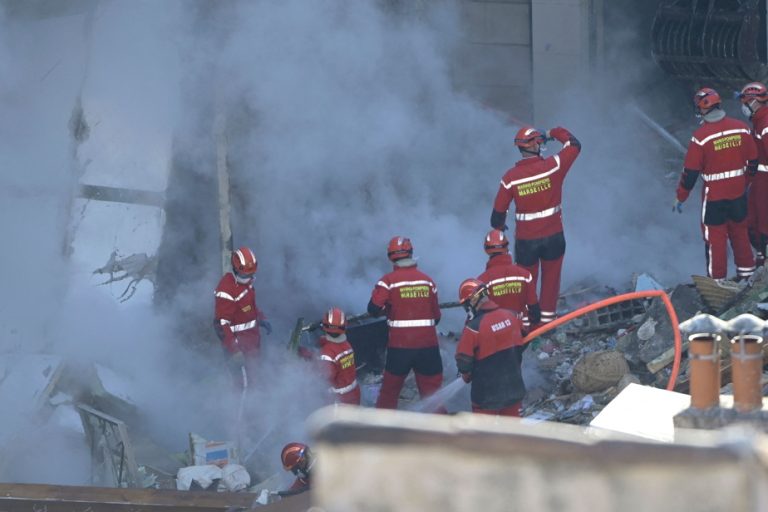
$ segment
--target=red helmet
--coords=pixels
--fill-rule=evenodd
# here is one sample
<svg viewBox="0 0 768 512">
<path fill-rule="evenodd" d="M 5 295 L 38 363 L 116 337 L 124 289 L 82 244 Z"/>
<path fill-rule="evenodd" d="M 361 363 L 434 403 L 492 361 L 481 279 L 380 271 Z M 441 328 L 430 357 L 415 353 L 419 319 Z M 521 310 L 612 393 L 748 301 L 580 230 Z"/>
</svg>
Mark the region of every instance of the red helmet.
<svg viewBox="0 0 768 512">
<path fill-rule="evenodd" d="M 393 237 L 389 243 L 387 251 L 388 256 L 391 261 L 396 261 L 405 258 L 412 257 L 413 249 L 410 239 L 403 237 Z"/>
<path fill-rule="evenodd" d="M 302 443 L 292 442 L 284 446 L 281 453 L 281 460 L 285 470 L 290 471 L 295 473 L 300 470 L 306 470 L 309 462 L 310 451 L 308 446 Z"/>
<path fill-rule="evenodd" d="M 487 288 L 486 284 L 479 280 L 474 278 L 467 278 L 460 285 L 458 294 L 459 296 L 459 303 L 463 305 L 469 302 L 470 304 L 487 292 Z"/>
<path fill-rule="evenodd" d="M 768 102 L 768 89 L 762 82 L 752 82 L 743 87 L 738 95 L 739 99 L 745 104 L 751 102 L 752 100 L 756 100 L 761 103 Z"/>
<path fill-rule="evenodd" d="M 258 264 L 254 254 L 249 248 L 244 246 L 232 252 L 231 259 L 233 271 L 237 276 L 244 277 L 251 277 L 255 274 Z"/>
<path fill-rule="evenodd" d="M 516 146 L 522 149 L 532 149 L 535 144 L 543 144 L 545 141 L 545 135 L 535 128 L 531 127 L 522 127 L 517 133 L 514 142 Z"/>
<path fill-rule="evenodd" d="M 694 96 L 694 104 L 697 109 L 703 112 L 708 111 L 717 106 L 720 105 L 721 101 L 720 95 L 712 88 L 702 88 L 697 91 Z"/>
<path fill-rule="evenodd" d="M 495 229 L 493 229 L 486 235 L 484 244 L 485 252 L 490 255 L 507 253 L 508 249 L 509 241 L 503 231 Z"/>
<path fill-rule="evenodd" d="M 337 307 L 329 309 L 323 319 L 321 324 L 323 329 L 326 333 L 339 335 L 344 333 L 346 328 L 346 317 L 344 311 Z"/>
</svg>

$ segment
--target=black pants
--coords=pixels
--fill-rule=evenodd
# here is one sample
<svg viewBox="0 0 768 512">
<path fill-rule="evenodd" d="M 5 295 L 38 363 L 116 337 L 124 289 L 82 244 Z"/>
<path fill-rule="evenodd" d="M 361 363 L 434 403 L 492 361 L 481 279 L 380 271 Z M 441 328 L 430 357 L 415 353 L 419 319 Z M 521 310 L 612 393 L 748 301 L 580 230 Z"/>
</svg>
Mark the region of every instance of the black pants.
<svg viewBox="0 0 768 512">
<path fill-rule="evenodd" d="M 388 348 L 385 366 L 385 370 L 395 375 L 407 375 L 412 368 L 415 373 L 428 376 L 438 374 L 442 374 L 443 370 L 442 361 L 438 345 L 433 347 L 416 349 L 398 348 Z"/>
</svg>

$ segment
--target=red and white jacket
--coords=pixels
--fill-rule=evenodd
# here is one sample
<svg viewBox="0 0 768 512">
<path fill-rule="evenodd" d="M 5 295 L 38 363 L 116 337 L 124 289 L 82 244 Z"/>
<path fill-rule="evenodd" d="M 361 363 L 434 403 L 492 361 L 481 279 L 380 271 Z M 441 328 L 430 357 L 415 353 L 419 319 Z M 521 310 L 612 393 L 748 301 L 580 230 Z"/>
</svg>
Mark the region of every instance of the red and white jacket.
<svg viewBox="0 0 768 512">
<path fill-rule="evenodd" d="M 408 259 L 397 261 L 393 271 L 385 275 L 377 282 L 372 293 L 371 302 L 375 307 L 383 308 L 387 316 L 389 329 L 388 346 L 394 348 L 426 348 L 439 345 L 435 326 L 442 317 L 438 302 L 437 287 L 432 279 L 417 268 L 415 261 Z"/>
<path fill-rule="evenodd" d="M 265 320 L 265 315 L 257 308 L 255 293 L 252 283 L 246 284 L 238 283 L 232 273 L 228 273 L 223 276 L 215 290 L 215 314 L 214 327 L 226 350 L 231 353 L 238 351 L 246 353 L 258 350 L 260 343 L 259 321 Z"/>
<path fill-rule="evenodd" d="M 357 402 L 359 406 L 359 397 L 358 384 L 356 378 L 356 370 L 354 350 L 344 334 L 336 337 L 323 336 L 319 339 L 320 351 L 319 358 L 330 383 L 330 391 L 338 396 L 339 401 L 343 403 L 351 403 L 344 398 L 357 392 Z"/>
<path fill-rule="evenodd" d="M 515 201 L 515 218 L 516 222 L 515 237 L 522 240 L 527 240 L 547 237 L 563 231 L 561 209 L 563 184 L 565 177 L 581 150 L 580 142 L 567 130 L 561 127 L 550 129 L 550 135 L 564 145 L 561 151 L 555 155 L 545 158 L 538 156 L 522 159 L 503 175 L 494 203 L 491 224 L 495 229 L 504 229 L 506 214 L 511 202 Z"/>
<path fill-rule="evenodd" d="M 478 279 L 488 286 L 490 299 L 500 307 L 522 313 L 523 326 L 526 328 L 530 327 L 528 312 L 528 307 L 538 304 L 536 290 L 531 273 L 521 266 L 514 264 L 510 254 L 499 254 L 490 258 L 486 266 L 486 271 L 479 275 Z"/>
<path fill-rule="evenodd" d="M 700 174 L 704 182 L 703 193 L 703 201 L 713 201 L 737 199 L 745 193 L 747 181 L 748 163 L 758 159 L 757 148 L 747 123 L 726 116 L 718 121 L 704 123 L 695 131 L 689 144 L 684 163 L 684 169 L 677 188 L 677 200 L 683 202 L 687 199 Z"/>
<path fill-rule="evenodd" d="M 521 321 L 518 313 L 500 308 L 492 301 L 488 300 L 479 307 L 475 316 L 466 323 L 456 350 L 457 369 L 472 383 L 471 398 L 473 404 L 483 409 L 501 409 L 512 405 L 523 399 L 526 391 L 521 372 L 522 351 L 524 346 L 524 339 L 521 333 Z"/>
<path fill-rule="evenodd" d="M 764 179 L 768 179 L 768 108 L 761 108 L 753 115 L 751 120 L 753 125 L 753 136 L 755 140 L 758 152 L 758 160 L 759 164 L 757 170 L 758 176 Z"/>
</svg>

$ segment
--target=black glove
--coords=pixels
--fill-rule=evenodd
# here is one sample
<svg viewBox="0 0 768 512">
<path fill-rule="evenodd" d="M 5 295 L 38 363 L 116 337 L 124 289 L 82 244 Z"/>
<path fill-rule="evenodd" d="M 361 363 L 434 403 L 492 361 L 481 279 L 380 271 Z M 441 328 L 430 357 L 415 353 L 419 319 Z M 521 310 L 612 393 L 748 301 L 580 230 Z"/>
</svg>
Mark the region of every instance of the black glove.
<svg viewBox="0 0 768 512">
<path fill-rule="evenodd" d="M 272 332 L 272 327 L 269 321 L 265 320 L 260 320 L 258 323 L 259 326 L 263 328 L 266 332 L 267 335 L 270 335 Z"/>
<path fill-rule="evenodd" d="M 490 218 L 491 228 L 498 229 L 505 232 L 508 228 L 506 224 L 506 220 L 507 212 L 499 212 L 495 210 L 492 210 L 491 219 Z"/>
</svg>

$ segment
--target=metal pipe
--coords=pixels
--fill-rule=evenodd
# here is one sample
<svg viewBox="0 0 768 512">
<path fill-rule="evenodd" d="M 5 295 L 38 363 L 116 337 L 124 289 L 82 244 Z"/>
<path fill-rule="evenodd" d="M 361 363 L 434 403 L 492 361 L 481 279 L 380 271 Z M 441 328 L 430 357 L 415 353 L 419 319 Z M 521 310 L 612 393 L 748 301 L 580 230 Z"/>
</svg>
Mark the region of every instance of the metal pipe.
<svg viewBox="0 0 768 512">
<path fill-rule="evenodd" d="M 737 335 L 730 340 L 731 344 L 732 378 L 734 402 L 734 409 L 740 413 L 746 413 L 762 409 L 762 388 L 761 384 L 763 355 L 762 348 L 763 337 L 755 335 Z"/>
<path fill-rule="evenodd" d="M 637 115 L 643 122 L 663 139 L 670 143 L 675 149 L 683 155 L 687 152 L 685 147 L 680 142 L 677 138 L 676 138 L 667 130 L 651 118 L 641 109 L 636 105 L 630 105 L 629 109 Z"/>
<path fill-rule="evenodd" d="M 714 333 L 697 333 L 689 336 L 690 385 L 691 402 L 690 407 L 695 409 L 704 410 L 719 407 L 720 373 L 720 351 L 719 346 L 721 335 Z"/>
</svg>

